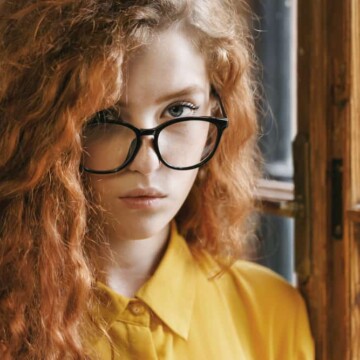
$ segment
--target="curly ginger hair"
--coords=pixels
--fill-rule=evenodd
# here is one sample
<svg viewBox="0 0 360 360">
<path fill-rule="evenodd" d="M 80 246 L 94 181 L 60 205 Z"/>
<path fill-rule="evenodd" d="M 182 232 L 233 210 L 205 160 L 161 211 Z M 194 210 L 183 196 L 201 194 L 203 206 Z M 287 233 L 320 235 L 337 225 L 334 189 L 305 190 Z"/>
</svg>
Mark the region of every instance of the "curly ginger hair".
<svg viewBox="0 0 360 360">
<path fill-rule="evenodd" d="M 180 232 L 184 234 L 193 249 L 205 249 L 216 257 L 235 259 L 244 253 L 251 229 L 249 216 L 253 210 L 253 188 L 257 172 L 256 113 L 254 101 L 252 45 L 244 17 L 237 15 L 231 0 L 78 0 L 2 0 L 0 4 L 0 271 L 0 358 L 6 359 L 83 359 L 87 357 L 81 338 L 81 328 L 96 278 L 96 260 L 87 242 L 97 238 L 91 231 L 96 227 L 89 211 L 92 207 L 79 168 L 82 150 L 81 133 L 84 124 L 97 110 L 115 104 L 121 93 L 122 61 L 139 47 L 148 45 L 156 32 L 178 21 L 195 34 L 193 41 L 206 58 L 211 83 L 221 95 L 230 120 L 230 125 L 214 158 L 201 170 L 191 193 L 176 218 Z"/>
</svg>

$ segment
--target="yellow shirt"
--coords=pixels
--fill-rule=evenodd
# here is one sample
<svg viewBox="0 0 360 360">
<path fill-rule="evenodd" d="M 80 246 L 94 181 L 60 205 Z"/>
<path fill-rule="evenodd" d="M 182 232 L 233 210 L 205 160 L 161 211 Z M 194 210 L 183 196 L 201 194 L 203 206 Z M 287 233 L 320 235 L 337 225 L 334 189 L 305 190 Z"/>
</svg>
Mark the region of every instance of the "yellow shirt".
<svg viewBox="0 0 360 360">
<path fill-rule="evenodd" d="M 108 328 L 113 345 L 105 336 L 91 341 L 90 347 L 94 353 L 93 359 L 125 359 L 148 360 L 154 359 L 179 360 L 230 360 L 234 359 L 257 360 L 307 360 L 314 359 L 314 350 L 304 303 L 298 292 L 281 278 L 270 270 L 256 264 L 245 261 L 238 261 L 221 276 L 213 278 L 211 276 L 217 268 L 216 262 L 209 256 L 205 256 L 200 262 L 194 260 L 185 241 L 173 227 L 170 241 L 165 254 L 155 273 L 131 299 L 122 296 L 101 283 L 97 284 L 101 293 L 102 302 L 96 312 Z"/>
</svg>

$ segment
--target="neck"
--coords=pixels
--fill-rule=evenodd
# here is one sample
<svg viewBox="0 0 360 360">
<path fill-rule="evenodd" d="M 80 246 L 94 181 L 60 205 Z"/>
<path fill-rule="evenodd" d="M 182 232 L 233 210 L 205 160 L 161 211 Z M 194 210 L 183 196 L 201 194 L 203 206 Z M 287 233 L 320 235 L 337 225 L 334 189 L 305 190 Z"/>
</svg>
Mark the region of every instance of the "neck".
<svg viewBox="0 0 360 360">
<path fill-rule="evenodd" d="M 110 287 L 119 293 L 129 298 L 133 296 L 141 287 L 154 273 L 165 251 L 169 234 L 169 225 L 160 232 L 148 238 L 137 240 L 128 240 L 111 238 L 110 242 L 113 258 L 112 262 L 107 267 L 107 281 Z"/>
</svg>

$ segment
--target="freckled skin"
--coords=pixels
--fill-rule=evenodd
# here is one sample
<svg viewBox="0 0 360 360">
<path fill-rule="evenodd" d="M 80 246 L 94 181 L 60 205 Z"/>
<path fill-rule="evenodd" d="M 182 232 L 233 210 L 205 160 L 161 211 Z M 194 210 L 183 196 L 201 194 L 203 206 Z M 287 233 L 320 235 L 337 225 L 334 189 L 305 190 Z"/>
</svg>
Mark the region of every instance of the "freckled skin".
<svg viewBox="0 0 360 360">
<path fill-rule="evenodd" d="M 187 36 L 180 30 L 175 28 L 161 32 L 149 46 L 140 50 L 130 61 L 127 69 L 125 87 L 120 101 L 122 120 L 131 123 L 139 128 L 150 128 L 178 116 L 203 116 L 210 115 L 211 106 L 209 96 L 210 86 L 204 58 L 193 45 Z M 169 224 L 184 202 L 194 182 L 198 170 L 179 171 L 168 168 L 160 163 L 152 147 L 152 138 L 143 136 L 141 149 L 132 163 L 118 173 L 109 175 L 90 175 L 90 180 L 94 189 L 100 197 L 102 206 L 107 210 L 108 227 L 107 232 L 112 241 L 147 239 L 152 237 L 161 236 L 168 232 Z M 132 189 L 153 187 L 161 191 L 166 196 L 152 207 L 141 209 L 131 208 L 118 198 Z M 196 106 L 196 110 L 184 106 L 180 112 L 178 107 L 169 107 L 180 102 L 190 103 Z M 181 96 L 174 95 L 180 92 L 185 92 Z"/>
</svg>

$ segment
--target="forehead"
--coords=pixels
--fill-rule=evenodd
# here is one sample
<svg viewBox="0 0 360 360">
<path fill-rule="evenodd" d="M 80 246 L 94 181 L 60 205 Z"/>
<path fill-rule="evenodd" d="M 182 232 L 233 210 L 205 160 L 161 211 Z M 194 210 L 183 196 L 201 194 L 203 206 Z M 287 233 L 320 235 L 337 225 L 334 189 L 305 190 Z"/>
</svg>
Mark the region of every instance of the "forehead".
<svg viewBox="0 0 360 360">
<path fill-rule="evenodd" d="M 149 91 L 155 95 L 164 91 L 164 89 L 169 92 L 176 91 L 182 88 L 193 86 L 208 88 L 209 84 L 205 58 L 201 52 L 196 47 L 187 33 L 176 27 L 172 27 L 155 35 L 152 41 L 138 50 L 127 60 L 124 75 L 124 93 L 128 97 L 149 95 Z"/>
</svg>

